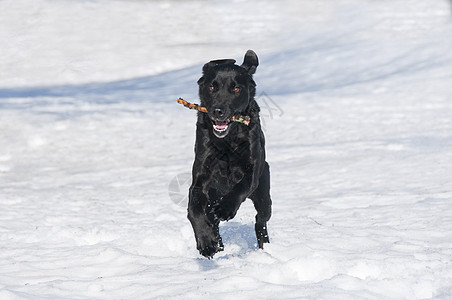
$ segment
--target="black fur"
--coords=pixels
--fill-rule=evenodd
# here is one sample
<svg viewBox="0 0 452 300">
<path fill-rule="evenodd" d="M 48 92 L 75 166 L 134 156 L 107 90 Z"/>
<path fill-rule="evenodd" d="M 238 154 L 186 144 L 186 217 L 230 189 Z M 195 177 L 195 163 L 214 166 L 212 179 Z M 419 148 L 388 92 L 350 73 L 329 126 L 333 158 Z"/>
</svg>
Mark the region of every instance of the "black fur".
<svg viewBox="0 0 452 300">
<path fill-rule="evenodd" d="M 234 217 L 242 202 L 248 198 L 252 200 L 257 211 L 255 229 L 259 248 L 263 248 L 263 244 L 269 242 L 267 230 L 267 222 L 271 217 L 270 181 L 269 166 L 265 159 L 265 142 L 259 119 L 259 107 L 254 98 L 256 85 L 252 77 L 258 65 L 258 59 L 254 51 L 250 50 L 246 53 L 242 66 L 235 65 L 235 60 L 229 59 L 211 61 L 203 66 L 203 76 L 198 80 L 201 105 L 207 108 L 208 113 L 198 112 L 195 148 L 195 159 L 192 172 L 192 184 L 189 191 L 188 218 L 193 226 L 198 251 L 205 257 L 212 258 L 215 253 L 223 250 L 223 244 L 219 232 L 219 221 L 228 221 Z M 231 116 L 238 114 L 251 116 L 249 126 L 240 123 L 227 121 Z"/>
</svg>

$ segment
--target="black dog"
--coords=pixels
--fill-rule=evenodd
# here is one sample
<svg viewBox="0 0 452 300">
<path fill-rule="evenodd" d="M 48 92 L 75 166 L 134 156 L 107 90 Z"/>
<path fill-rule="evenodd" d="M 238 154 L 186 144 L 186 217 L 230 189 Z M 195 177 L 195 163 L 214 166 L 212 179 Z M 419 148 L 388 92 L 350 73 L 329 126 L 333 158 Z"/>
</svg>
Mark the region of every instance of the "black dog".
<svg viewBox="0 0 452 300">
<path fill-rule="evenodd" d="M 198 112 L 195 149 L 195 158 L 192 174 L 192 184 L 189 191 L 188 218 L 193 226 L 198 250 L 205 257 L 212 258 L 215 253 L 223 250 L 223 244 L 219 232 L 219 221 L 228 221 L 234 217 L 242 202 L 248 198 L 252 200 L 257 211 L 255 229 L 259 248 L 263 248 L 263 244 L 269 242 L 267 230 L 267 223 L 271 215 L 270 181 L 269 166 L 265 159 L 265 142 L 259 119 L 259 107 L 254 98 L 256 85 L 252 77 L 258 65 L 258 58 L 254 51 L 250 50 L 246 53 L 242 66 L 237 66 L 234 59 L 215 60 L 203 65 L 203 76 L 198 80 L 201 105 L 207 108 L 207 114 Z M 229 120 L 234 115 L 243 115 L 251 117 L 249 126 Z"/>
</svg>

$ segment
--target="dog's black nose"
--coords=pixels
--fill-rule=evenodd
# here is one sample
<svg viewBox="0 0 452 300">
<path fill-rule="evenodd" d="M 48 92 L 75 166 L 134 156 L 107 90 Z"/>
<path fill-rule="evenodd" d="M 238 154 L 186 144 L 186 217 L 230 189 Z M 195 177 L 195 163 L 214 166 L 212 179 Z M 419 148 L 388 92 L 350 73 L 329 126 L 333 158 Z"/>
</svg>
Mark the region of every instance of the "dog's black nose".
<svg viewBox="0 0 452 300">
<path fill-rule="evenodd" d="M 215 118 L 222 118 L 225 114 L 225 108 L 221 106 L 219 106 L 214 108 L 213 114 Z"/>
</svg>

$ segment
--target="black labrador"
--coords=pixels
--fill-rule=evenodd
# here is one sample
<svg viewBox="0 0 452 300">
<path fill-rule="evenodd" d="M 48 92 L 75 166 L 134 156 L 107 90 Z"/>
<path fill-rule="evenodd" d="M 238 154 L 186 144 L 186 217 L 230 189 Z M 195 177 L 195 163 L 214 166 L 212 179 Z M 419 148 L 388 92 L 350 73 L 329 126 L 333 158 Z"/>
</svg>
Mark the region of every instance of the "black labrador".
<svg viewBox="0 0 452 300">
<path fill-rule="evenodd" d="M 188 217 L 193 227 L 198 250 L 200 254 L 211 259 L 215 253 L 223 250 L 223 244 L 219 232 L 219 221 L 228 221 L 234 217 L 242 202 L 248 198 L 252 200 L 257 211 L 255 229 L 259 248 L 263 248 L 263 244 L 269 242 L 267 230 L 267 223 L 271 215 L 270 181 L 269 166 L 265 159 L 265 142 L 260 123 L 259 114 L 260 109 L 255 100 L 256 85 L 252 77 L 258 65 L 258 58 L 254 51 L 250 50 L 245 54 L 243 65 L 238 66 L 233 59 L 216 60 L 206 63 L 203 67 L 203 75 L 198 82 L 201 105 L 207 108 L 207 113 L 198 112 L 195 148 L 195 159 L 192 172 L 192 184 L 189 190 Z M 233 115 L 242 115 L 250 117 L 250 125 L 229 121 Z"/>
</svg>

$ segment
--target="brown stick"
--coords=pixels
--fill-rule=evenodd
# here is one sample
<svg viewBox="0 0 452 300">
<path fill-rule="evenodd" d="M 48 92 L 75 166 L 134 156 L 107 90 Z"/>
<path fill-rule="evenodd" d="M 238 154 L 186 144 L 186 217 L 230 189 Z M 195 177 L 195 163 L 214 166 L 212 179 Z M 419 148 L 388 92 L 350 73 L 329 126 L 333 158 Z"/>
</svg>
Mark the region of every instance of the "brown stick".
<svg viewBox="0 0 452 300">
<path fill-rule="evenodd" d="M 193 104 L 186 101 L 181 98 L 180 98 L 176 100 L 177 102 L 178 103 L 183 105 L 188 108 L 207 113 L 207 111 L 206 107 L 200 106 L 197 104 Z M 246 125 L 247 126 L 249 126 L 250 122 L 250 118 L 249 116 L 235 115 L 229 119 L 230 121 L 242 123 Z"/>
<path fill-rule="evenodd" d="M 179 98 L 178 100 L 177 98 L 177 103 L 181 104 L 190 109 L 194 109 L 203 112 L 207 112 L 207 109 L 204 107 L 200 106 L 197 104 L 192 104 L 186 101 L 181 98 Z"/>
</svg>

